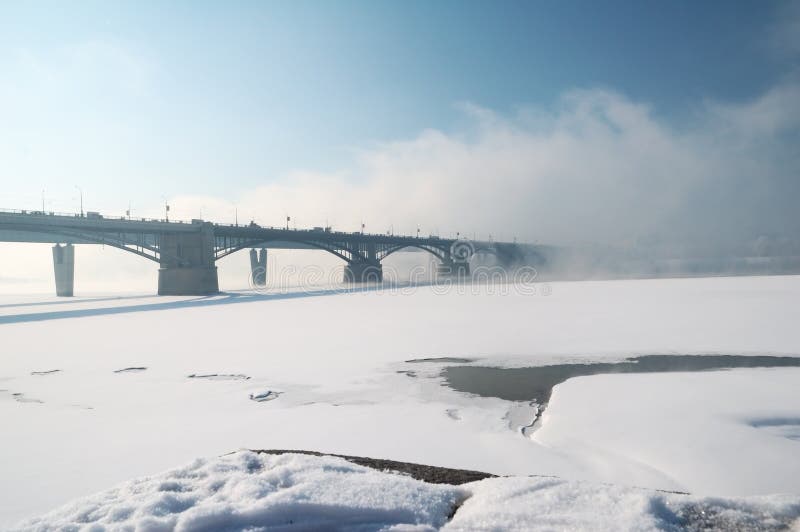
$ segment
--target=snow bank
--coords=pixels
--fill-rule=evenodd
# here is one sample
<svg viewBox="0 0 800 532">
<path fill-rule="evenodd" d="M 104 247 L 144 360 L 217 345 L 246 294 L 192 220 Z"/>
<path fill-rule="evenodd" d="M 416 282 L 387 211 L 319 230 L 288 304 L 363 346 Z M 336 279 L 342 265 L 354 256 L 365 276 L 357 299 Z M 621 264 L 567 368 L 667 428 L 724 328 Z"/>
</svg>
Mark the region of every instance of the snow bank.
<svg viewBox="0 0 800 532">
<path fill-rule="evenodd" d="M 141 530 L 382 530 L 525 530 L 584 530 L 784 529 L 800 524 L 800 496 L 777 496 L 734 499 L 704 498 L 658 491 L 549 478 L 513 477 L 488 479 L 460 486 L 434 485 L 391 472 L 382 472 L 355 465 L 341 458 L 295 454 L 271 455 L 243 451 L 211 460 L 198 460 L 186 467 L 156 476 L 130 481 L 114 489 L 75 502 L 43 516 L 19 525 L 21 531 L 132 529 Z"/>
<path fill-rule="evenodd" d="M 20 530 L 129 529 L 144 530 L 208 530 L 283 529 L 291 525 L 291 530 L 428 530 L 442 526 L 454 508 L 463 498 L 462 491 L 454 487 L 428 484 L 403 476 L 386 474 L 333 457 L 315 457 L 297 454 L 269 455 L 244 451 L 212 460 L 197 460 L 191 465 L 156 476 L 130 481 L 114 489 L 76 501 L 42 517 L 20 524 Z"/>
</svg>

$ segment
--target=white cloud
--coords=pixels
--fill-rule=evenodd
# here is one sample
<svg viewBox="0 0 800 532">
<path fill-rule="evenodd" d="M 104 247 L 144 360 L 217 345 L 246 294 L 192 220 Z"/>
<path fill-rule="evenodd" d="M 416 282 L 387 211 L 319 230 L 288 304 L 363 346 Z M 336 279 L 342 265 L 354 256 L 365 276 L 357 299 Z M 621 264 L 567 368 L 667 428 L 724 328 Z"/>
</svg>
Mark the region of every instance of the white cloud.
<svg viewBox="0 0 800 532">
<path fill-rule="evenodd" d="M 472 130 L 451 133 L 428 129 L 412 139 L 380 144 L 359 152 L 351 168 L 336 174 L 300 171 L 244 194 L 235 201 L 190 196 L 173 198 L 174 213 L 193 218 L 202 210 L 207 219 L 231 220 L 237 204 L 241 219 L 253 216 L 258 222 L 281 226 L 288 213 L 299 226 L 321 225 L 328 221 L 341 230 L 357 230 L 363 218 L 369 230 L 413 233 L 419 223 L 425 232 L 460 233 L 561 243 L 631 244 L 645 240 L 693 237 L 729 241 L 753 239 L 755 235 L 798 228 L 798 217 L 790 208 L 794 200 L 784 195 L 797 187 L 796 137 L 800 123 L 800 86 L 784 84 L 745 104 L 708 103 L 692 127 L 678 132 L 655 117 L 648 106 L 607 90 L 579 90 L 566 93 L 552 109 L 530 108 L 508 117 L 473 105 L 463 107 L 472 120 Z"/>
<path fill-rule="evenodd" d="M 737 105 L 708 103 L 709 115 L 716 129 L 716 133 L 726 132 L 735 137 L 745 139 L 751 142 L 757 138 L 767 137 L 771 139 L 786 132 L 796 131 L 800 126 L 800 108 L 797 104 L 800 100 L 800 85 L 788 83 L 770 89 L 760 97 L 752 101 Z"/>
</svg>

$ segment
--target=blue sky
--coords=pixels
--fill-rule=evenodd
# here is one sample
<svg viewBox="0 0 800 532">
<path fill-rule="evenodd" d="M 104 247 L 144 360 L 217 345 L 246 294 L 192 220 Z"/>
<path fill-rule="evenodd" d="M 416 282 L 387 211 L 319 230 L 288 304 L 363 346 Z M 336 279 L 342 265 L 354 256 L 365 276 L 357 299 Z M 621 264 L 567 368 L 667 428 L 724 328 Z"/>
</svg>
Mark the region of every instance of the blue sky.
<svg viewBox="0 0 800 532">
<path fill-rule="evenodd" d="M 325 173 L 347 184 L 372 179 L 375 167 L 365 170 L 359 158 L 366 149 L 373 161 L 385 144 L 418 140 L 431 130 L 460 139 L 482 129 L 469 109 L 478 108 L 514 122 L 530 108 L 539 113 L 557 112 L 565 94 L 578 90 L 611 91 L 631 105 L 646 105 L 649 119 L 676 135 L 707 123 L 708 106 L 751 106 L 771 90 L 797 78 L 797 9 L 787 2 L 684 1 L 529 2 L 95 2 L 6 2 L 0 5 L 0 104 L 1 207 L 37 207 L 44 188 L 48 210 L 76 210 L 76 185 L 83 187 L 88 207 L 122 213 L 129 202 L 150 214 L 163 199 L 206 198 L 185 204 L 211 203 L 213 199 L 236 203 L 259 187 L 282 182 L 298 170 Z"/>
</svg>

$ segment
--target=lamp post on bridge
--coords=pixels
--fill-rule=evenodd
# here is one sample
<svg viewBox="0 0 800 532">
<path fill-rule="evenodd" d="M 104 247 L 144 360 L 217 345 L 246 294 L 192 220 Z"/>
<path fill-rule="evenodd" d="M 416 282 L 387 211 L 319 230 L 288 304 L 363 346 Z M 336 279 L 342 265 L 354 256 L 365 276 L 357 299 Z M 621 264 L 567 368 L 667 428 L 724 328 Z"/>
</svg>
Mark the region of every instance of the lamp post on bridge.
<svg viewBox="0 0 800 532">
<path fill-rule="evenodd" d="M 162 195 L 162 200 L 164 201 L 165 211 L 165 221 L 169 223 L 169 215 L 170 207 L 168 203 L 168 201 L 166 197 Z"/>
<path fill-rule="evenodd" d="M 83 201 L 83 197 L 82 188 L 76 185 L 75 184 L 75 188 L 78 189 L 80 198 L 80 216 L 84 218 Z"/>
</svg>

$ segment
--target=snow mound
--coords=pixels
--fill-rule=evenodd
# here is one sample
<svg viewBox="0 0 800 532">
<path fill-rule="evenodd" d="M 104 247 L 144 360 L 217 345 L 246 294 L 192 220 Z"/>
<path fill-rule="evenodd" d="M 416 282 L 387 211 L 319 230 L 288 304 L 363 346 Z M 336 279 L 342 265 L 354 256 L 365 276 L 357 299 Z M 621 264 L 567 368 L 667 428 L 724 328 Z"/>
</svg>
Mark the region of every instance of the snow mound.
<svg viewBox="0 0 800 532">
<path fill-rule="evenodd" d="M 444 531 L 499 531 L 578 530 L 609 531 L 629 530 L 646 531 L 705 531 L 714 530 L 739 531 L 800 530 L 800 496 L 777 495 L 741 498 L 714 498 L 612 485 L 570 481 L 549 477 L 508 477 L 487 479 L 464 486 L 472 495 L 460 508 Z"/>
<path fill-rule="evenodd" d="M 297 454 L 271 455 L 244 451 L 211 460 L 197 460 L 191 465 L 156 476 L 130 481 L 108 491 L 79 500 L 43 516 L 20 524 L 19 530 L 143 530 L 209 531 L 272 530 L 430 530 L 441 527 L 464 496 L 458 488 L 423 483 L 407 477 L 380 472 L 333 457 L 316 457 Z"/>
<path fill-rule="evenodd" d="M 458 486 L 431 484 L 398 474 L 367 468 L 338 457 L 289 453 L 276 455 L 243 451 L 211 460 L 198 460 L 186 467 L 128 482 L 108 491 L 75 502 L 43 516 L 20 524 L 19 530 L 49 531 L 54 530 L 170 530 L 257 531 L 296 530 L 417 531 L 441 529 L 446 531 L 627 530 L 800 530 L 800 496 L 781 495 L 739 498 L 715 498 L 587 482 L 569 481 L 553 477 L 517 477 L 491 478 Z"/>
</svg>

